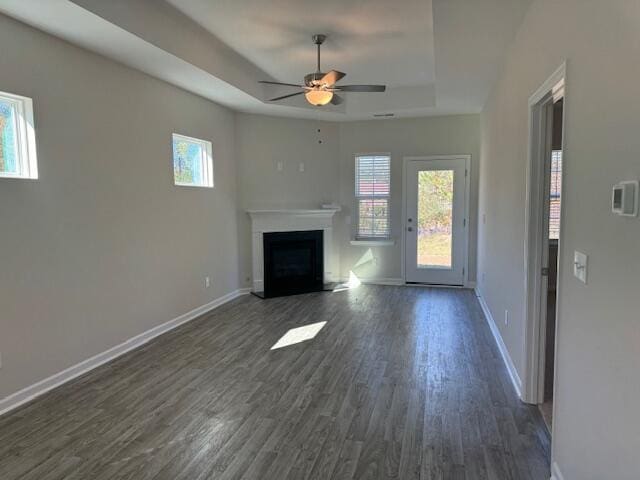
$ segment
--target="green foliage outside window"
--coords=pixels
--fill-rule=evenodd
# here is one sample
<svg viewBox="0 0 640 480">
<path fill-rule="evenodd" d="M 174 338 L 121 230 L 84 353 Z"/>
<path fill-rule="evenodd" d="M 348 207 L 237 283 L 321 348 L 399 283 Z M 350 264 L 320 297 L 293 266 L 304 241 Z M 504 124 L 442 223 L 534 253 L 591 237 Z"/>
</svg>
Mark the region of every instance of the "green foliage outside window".
<svg viewBox="0 0 640 480">
<path fill-rule="evenodd" d="M 418 227 L 420 231 L 429 231 L 432 233 L 440 232 L 445 233 L 451 233 L 452 221 L 453 182 L 454 178 L 453 171 L 449 170 L 432 170 L 428 171 L 420 171 L 419 176 L 418 219 Z"/>
</svg>

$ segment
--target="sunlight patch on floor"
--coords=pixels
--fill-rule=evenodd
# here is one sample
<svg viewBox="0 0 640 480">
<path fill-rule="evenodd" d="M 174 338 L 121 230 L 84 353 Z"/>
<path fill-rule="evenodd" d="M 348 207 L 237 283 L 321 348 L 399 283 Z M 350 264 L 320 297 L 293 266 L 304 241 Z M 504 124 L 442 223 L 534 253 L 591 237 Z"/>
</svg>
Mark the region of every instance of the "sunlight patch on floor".
<svg viewBox="0 0 640 480">
<path fill-rule="evenodd" d="M 338 284 L 333 290 L 333 292 L 339 292 L 359 287 L 361 284 L 361 282 L 354 272 L 350 270 L 349 275 L 349 279 L 346 283 Z"/>
<path fill-rule="evenodd" d="M 274 350 L 306 341 L 312 339 L 317 335 L 327 322 L 319 322 L 292 329 L 288 331 L 272 346 L 270 350 Z"/>
</svg>

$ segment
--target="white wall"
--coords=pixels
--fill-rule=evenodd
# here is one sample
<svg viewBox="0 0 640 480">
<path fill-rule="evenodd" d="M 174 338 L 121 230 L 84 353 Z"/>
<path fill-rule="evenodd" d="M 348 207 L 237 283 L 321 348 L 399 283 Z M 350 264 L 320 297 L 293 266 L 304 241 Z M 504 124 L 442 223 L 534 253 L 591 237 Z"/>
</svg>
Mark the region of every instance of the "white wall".
<svg viewBox="0 0 640 480">
<path fill-rule="evenodd" d="M 511 49 L 498 82 L 482 115 L 482 153 L 479 212 L 488 218 L 479 230 L 479 284 L 495 319 L 502 319 L 506 308 L 510 311 L 510 326 L 497 322 L 517 370 L 523 375 L 524 294 L 523 257 L 528 120 L 527 99 L 566 58 L 567 62 L 566 134 L 563 197 L 565 212 L 562 236 L 562 262 L 560 310 L 557 334 L 558 345 L 556 403 L 552 454 L 566 480 L 640 479 L 640 414 L 637 407 L 640 400 L 640 306 L 638 283 L 640 276 L 640 219 L 623 219 L 610 214 L 611 186 L 621 180 L 640 178 L 640 152 L 638 82 L 640 75 L 640 2 L 625 0 L 538 0 L 533 3 Z M 584 286 L 571 276 L 573 250 L 580 250 L 590 255 L 589 284 Z"/>
<path fill-rule="evenodd" d="M 236 168 L 234 162 L 234 116 L 233 112 L 0 15 L 0 90 L 32 97 L 34 101 L 40 179 L 36 180 L 0 179 L 0 351 L 3 357 L 0 372 L 0 399 L 151 328 L 238 289 L 236 207 Z M 173 131 L 213 141 L 215 189 L 204 189 L 173 186 L 170 137 Z M 212 288 L 204 289 L 204 276 L 211 276 Z"/>
<path fill-rule="evenodd" d="M 334 240 L 339 259 L 341 277 L 347 278 L 351 270 L 364 279 L 401 279 L 402 158 L 411 155 L 472 154 L 472 170 L 470 220 L 470 279 L 475 280 L 475 262 L 478 161 L 480 144 L 479 115 L 473 115 L 335 123 L 280 118 L 260 115 L 238 114 L 236 118 L 236 135 L 239 171 L 240 211 L 241 270 L 244 285 L 249 285 L 247 278 L 251 275 L 249 217 L 243 212 L 247 208 L 269 207 L 282 208 L 317 208 L 324 202 L 337 202 L 343 207 L 343 211 L 334 217 Z M 350 241 L 355 233 L 349 219 L 355 221 L 354 172 L 354 154 L 364 152 L 390 152 L 392 157 L 392 184 L 391 207 L 392 236 L 396 241 L 396 246 L 374 247 L 351 246 Z M 276 170 L 278 161 L 283 161 L 283 171 Z M 300 161 L 305 163 L 305 172 L 299 172 Z"/>
</svg>

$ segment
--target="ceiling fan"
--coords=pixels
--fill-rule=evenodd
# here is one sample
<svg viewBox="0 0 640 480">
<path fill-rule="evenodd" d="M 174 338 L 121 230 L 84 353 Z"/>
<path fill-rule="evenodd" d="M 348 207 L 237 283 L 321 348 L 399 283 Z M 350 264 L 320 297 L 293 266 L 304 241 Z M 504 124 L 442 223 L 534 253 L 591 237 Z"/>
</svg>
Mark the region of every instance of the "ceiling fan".
<svg viewBox="0 0 640 480">
<path fill-rule="evenodd" d="M 326 39 L 326 35 L 320 34 L 315 34 L 312 38 L 317 47 L 317 71 L 304 76 L 304 85 L 267 81 L 261 81 L 258 83 L 273 85 L 287 86 L 301 88 L 302 91 L 273 98 L 268 101 L 277 101 L 291 97 L 304 94 L 308 102 L 315 106 L 322 106 L 330 103 L 334 105 L 340 105 L 344 100 L 338 93 L 353 92 L 385 92 L 386 85 L 336 85 L 337 82 L 347 75 L 345 73 L 334 70 L 325 73 L 321 72 L 320 65 L 320 48 Z"/>
</svg>

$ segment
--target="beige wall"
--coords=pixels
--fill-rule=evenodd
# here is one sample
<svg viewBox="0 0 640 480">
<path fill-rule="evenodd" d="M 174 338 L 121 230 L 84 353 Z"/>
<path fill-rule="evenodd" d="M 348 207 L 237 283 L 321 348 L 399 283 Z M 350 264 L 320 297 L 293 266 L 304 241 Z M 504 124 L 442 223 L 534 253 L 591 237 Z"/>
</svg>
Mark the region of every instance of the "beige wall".
<svg viewBox="0 0 640 480">
<path fill-rule="evenodd" d="M 125 340 L 237 289 L 236 169 L 234 162 L 234 112 L 3 17 L 0 18 L 0 90 L 28 96 L 34 100 L 40 178 L 36 181 L 0 179 L 0 351 L 3 357 L 0 372 L 0 399 L 16 391 L 105 350 Z M 213 141 L 215 189 L 176 187 L 172 184 L 171 138 L 173 131 Z M 203 278 L 210 275 L 212 287 L 205 290 Z"/>
<path fill-rule="evenodd" d="M 472 172 L 470 214 L 470 279 L 475 280 L 475 262 L 478 161 L 480 144 L 479 115 L 335 123 L 281 118 L 260 115 L 238 114 L 236 118 L 236 135 L 239 171 L 240 209 L 241 272 L 245 286 L 250 284 L 247 279 L 251 274 L 250 223 L 244 209 L 257 207 L 316 208 L 324 202 L 337 202 L 344 210 L 334 217 L 334 241 L 340 265 L 340 277 L 347 278 L 351 270 L 364 279 L 401 279 L 402 157 L 411 155 L 472 154 Z M 375 247 L 352 246 L 355 198 L 354 193 L 354 154 L 365 152 L 390 152 L 392 157 L 392 185 L 391 208 L 392 235 L 396 242 L 395 246 Z M 299 172 L 299 162 L 305 162 L 305 172 Z M 283 171 L 277 171 L 278 160 L 283 162 Z"/>
<path fill-rule="evenodd" d="M 567 58 L 566 134 L 563 197 L 565 212 L 561 246 L 560 311 L 557 334 L 558 349 L 556 403 L 552 454 L 566 480 L 637 479 L 640 475 L 640 416 L 637 405 L 640 400 L 640 302 L 638 283 L 640 276 L 640 219 L 616 217 L 610 211 L 611 188 L 617 181 L 640 178 L 640 152 L 638 82 L 640 75 L 640 2 L 625 0 L 538 0 L 533 3 L 506 60 L 504 69 L 482 115 L 482 154 L 479 212 L 486 215 L 486 223 L 479 228 L 479 286 L 495 318 L 502 319 L 506 308 L 510 311 L 510 326 L 497 322 L 517 370 L 523 375 L 524 290 L 523 257 L 528 120 L 527 99 Z M 585 286 L 572 277 L 572 256 L 575 249 L 590 255 L 589 283 Z"/>
<path fill-rule="evenodd" d="M 0 89 L 28 96 L 34 99 L 40 174 L 38 181 L 0 179 L 0 221 L 3 227 L 0 287 L 0 350 L 4 362 L 0 371 L 0 399 L 237 288 L 250 285 L 251 261 L 248 208 L 305 208 L 332 201 L 343 204 L 346 210 L 335 218 L 335 260 L 347 255 L 342 274 L 347 275 L 361 249 L 349 246 L 351 232 L 347 220 L 353 206 L 353 153 L 376 150 L 390 151 L 393 158 L 392 222 L 394 237 L 399 237 L 402 155 L 468 153 L 478 158 L 478 116 L 363 122 L 343 124 L 242 114 L 231 111 L 4 17 L 0 17 L 0 42 L 20 45 L 20 49 L 4 49 L 0 57 Z M 213 141 L 215 181 L 214 190 L 173 186 L 170 137 L 173 131 Z M 360 266 L 358 274 L 377 278 L 400 277 L 400 246 L 373 249 L 378 264 Z M 212 288 L 204 288 L 204 276 L 212 277 Z"/>
<path fill-rule="evenodd" d="M 237 113 L 236 118 L 236 146 L 238 165 L 239 209 L 239 238 L 241 247 L 240 272 L 244 287 L 250 285 L 251 269 L 251 246 L 250 219 L 245 210 L 265 208 L 318 208 L 323 203 L 337 201 L 339 189 L 338 125 L 334 123 Z M 278 162 L 282 162 L 282 171 L 277 170 Z M 304 171 L 300 172 L 300 163 L 304 163 Z"/>
<path fill-rule="evenodd" d="M 401 279 L 402 201 L 402 165 L 404 156 L 471 154 L 469 269 L 469 280 L 475 280 L 476 248 L 478 164 L 480 141 L 478 114 L 453 116 L 340 123 L 340 201 L 344 210 L 338 225 L 338 232 L 341 249 L 341 276 L 347 279 L 351 269 L 361 279 Z M 352 246 L 349 241 L 355 236 L 355 199 L 354 195 L 355 175 L 354 155 L 369 152 L 390 152 L 392 161 L 391 172 L 391 235 L 396 242 L 394 246 L 374 247 Z"/>
</svg>

